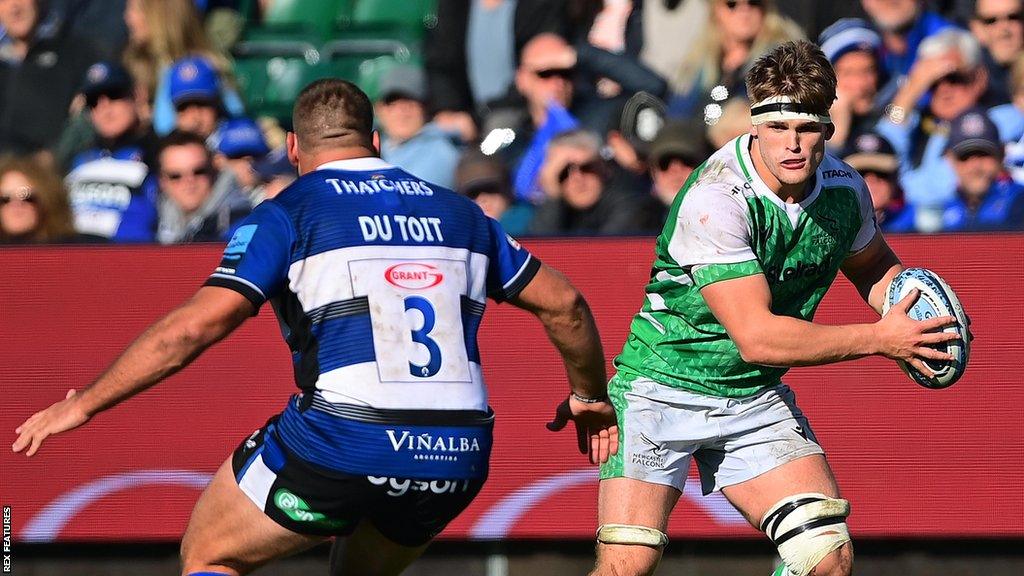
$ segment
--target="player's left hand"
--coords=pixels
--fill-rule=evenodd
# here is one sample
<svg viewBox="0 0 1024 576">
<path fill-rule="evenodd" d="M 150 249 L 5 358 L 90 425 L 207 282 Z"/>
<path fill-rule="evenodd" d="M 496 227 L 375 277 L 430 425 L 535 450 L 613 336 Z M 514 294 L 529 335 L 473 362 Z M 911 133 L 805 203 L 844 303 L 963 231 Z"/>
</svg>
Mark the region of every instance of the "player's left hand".
<svg viewBox="0 0 1024 576">
<path fill-rule="evenodd" d="M 19 436 L 12 446 L 13 452 L 19 452 L 28 447 L 26 456 L 30 457 L 37 452 L 42 442 L 50 435 L 67 431 L 82 425 L 89 420 L 89 416 L 82 410 L 77 398 L 75 389 L 70 389 L 64 400 L 55 403 L 46 409 L 32 415 L 20 426 L 15 431 Z"/>
<path fill-rule="evenodd" d="M 584 403 L 575 399 L 571 396 L 557 406 L 554 420 L 546 425 L 549 430 L 556 432 L 562 430 L 570 420 L 575 424 L 578 446 L 581 454 L 587 454 L 592 465 L 606 462 L 610 457 L 618 452 L 618 430 L 615 410 L 610 402 Z"/>
</svg>

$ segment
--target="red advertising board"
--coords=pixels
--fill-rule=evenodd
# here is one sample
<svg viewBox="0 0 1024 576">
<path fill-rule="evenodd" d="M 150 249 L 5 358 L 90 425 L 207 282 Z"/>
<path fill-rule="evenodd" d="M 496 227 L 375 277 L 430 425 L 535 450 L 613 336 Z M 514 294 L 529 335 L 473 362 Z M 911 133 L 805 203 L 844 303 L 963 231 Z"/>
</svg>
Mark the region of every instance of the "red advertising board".
<svg viewBox="0 0 1024 576">
<path fill-rule="evenodd" d="M 904 261 L 936 270 L 957 290 L 974 321 L 975 340 L 969 371 L 960 383 L 947 390 L 927 390 L 913 383 L 891 362 L 876 357 L 828 367 L 793 369 L 787 377 L 829 457 L 845 496 L 852 502 L 851 530 L 860 537 L 1024 537 L 1024 387 L 1015 367 L 1024 360 L 1024 235 L 898 237 L 890 240 Z M 180 537 L 198 492 L 233 448 L 282 406 L 294 389 L 288 353 L 269 307 L 181 373 L 73 432 L 50 439 L 32 459 L 0 449 L 0 502 L 11 507 L 15 539 L 23 541 L 172 540 Z M 86 385 L 147 325 L 190 295 L 220 259 L 217 246 L 11 248 L 1 250 L 0 343 L 0 427 L 9 446 L 16 426 L 35 411 L 62 397 L 69 388 Z M 597 472 L 576 452 L 572 433 L 551 434 L 542 425 L 567 391 L 559 359 L 534 318 L 512 307 L 490 305 L 480 335 L 481 354 L 497 420 L 490 481 L 475 502 L 443 535 L 450 538 L 591 538 L 596 524 Z M 525 244 L 542 260 L 564 271 L 586 296 L 597 318 L 609 363 L 622 345 L 649 273 L 653 241 L 646 239 L 527 240 Z M 757 536 L 719 495 L 700 496 L 698 482 L 691 480 L 669 524 L 672 537 L 725 538 Z M 822 305 L 816 320 L 830 324 L 872 321 L 872 314 L 845 280 L 839 280 Z"/>
</svg>

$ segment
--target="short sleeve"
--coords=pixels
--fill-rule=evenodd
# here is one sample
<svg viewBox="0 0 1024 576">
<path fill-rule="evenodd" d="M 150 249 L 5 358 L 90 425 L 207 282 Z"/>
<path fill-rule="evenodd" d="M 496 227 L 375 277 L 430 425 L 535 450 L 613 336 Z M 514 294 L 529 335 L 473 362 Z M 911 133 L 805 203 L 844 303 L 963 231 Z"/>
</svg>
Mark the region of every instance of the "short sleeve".
<svg viewBox="0 0 1024 576">
<path fill-rule="evenodd" d="M 266 300 L 276 296 L 286 285 L 292 247 L 295 239 L 294 228 L 284 211 L 270 200 L 259 205 L 238 227 L 228 242 L 220 264 L 203 285 L 223 287 L 234 290 L 246 297 L 258 310 Z"/>
<path fill-rule="evenodd" d="M 490 236 L 489 257 L 489 265 L 487 279 L 487 295 L 499 303 L 514 297 L 533 279 L 540 267 L 540 262 L 505 231 L 495 219 L 487 218 Z"/>
<path fill-rule="evenodd" d="M 699 288 L 718 281 L 763 273 L 752 248 L 747 212 L 744 206 L 738 202 L 728 190 L 706 188 L 692 190 L 683 198 L 677 216 L 674 230 L 668 246 L 669 255 L 681 267 L 689 270 Z"/>
<path fill-rule="evenodd" d="M 864 181 L 861 179 L 856 187 L 859 205 L 860 226 L 849 251 L 852 255 L 866 248 L 879 230 L 877 224 L 873 204 L 870 194 Z"/>
</svg>

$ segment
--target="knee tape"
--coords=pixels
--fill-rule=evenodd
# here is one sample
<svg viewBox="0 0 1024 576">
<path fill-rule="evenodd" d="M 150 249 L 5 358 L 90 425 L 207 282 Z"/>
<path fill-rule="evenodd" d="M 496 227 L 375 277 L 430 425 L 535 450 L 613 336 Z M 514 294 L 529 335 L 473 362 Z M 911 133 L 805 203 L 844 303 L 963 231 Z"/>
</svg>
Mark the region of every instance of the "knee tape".
<svg viewBox="0 0 1024 576">
<path fill-rule="evenodd" d="M 668 536 L 659 530 L 644 526 L 617 524 L 603 524 L 597 531 L 597 542 L 608 544 L 633 545 L 640 545 L 654 547 L 662 547 L 668 543 Z"/>
<path fill-rule="evenodd" d="M 791 496 L 780 501 L 766 513 L 760 524 L 761 528 L 777 547 L 790 576 L 806 576 L 826 556 L 851 540 L 845 521 L 850 512 L 848 500 L 834 499 L 819 493 L 805 493 Z"/>
</svg>

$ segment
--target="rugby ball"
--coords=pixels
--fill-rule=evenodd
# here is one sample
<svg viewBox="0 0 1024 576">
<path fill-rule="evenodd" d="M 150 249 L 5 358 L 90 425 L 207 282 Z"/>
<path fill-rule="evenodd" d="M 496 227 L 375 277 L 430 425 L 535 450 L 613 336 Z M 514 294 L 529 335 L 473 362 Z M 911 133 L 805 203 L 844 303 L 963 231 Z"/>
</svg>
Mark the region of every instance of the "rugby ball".
<svg viewBox="0 0 1024 576">
<path fill-rule="evenodd" d="M 926 388 L 939 389 L 951 386 L 962 376 L 966 369 L 970 350 L 970 345 L 968 329 L 969 321 L 956 294 L 936 273 L 924 268 L 907 268 L 894 277 L 887 288 L 885 300 L 883 304 L 883 316 L 896 304 L 916 288 L 920 291 L 920 296 L 908 312 L 909 317 L 916 320 L 923 320 L 939 316 L 954 316 L 958 322 L 954 325 L 948 326 L 942 331 L 958 333 L 961 339 L 936 346 L 937 349 L 947 352 L 955 358 L 951 361 L 922 360 L 935 373 L 934 377 L 927 376 L 903 361 L 897 361 L 901 369 L 913 380 Z"/>
</svg>

